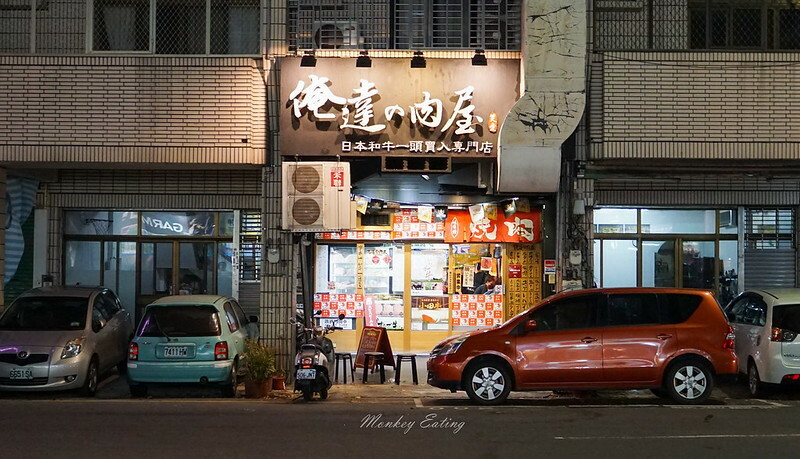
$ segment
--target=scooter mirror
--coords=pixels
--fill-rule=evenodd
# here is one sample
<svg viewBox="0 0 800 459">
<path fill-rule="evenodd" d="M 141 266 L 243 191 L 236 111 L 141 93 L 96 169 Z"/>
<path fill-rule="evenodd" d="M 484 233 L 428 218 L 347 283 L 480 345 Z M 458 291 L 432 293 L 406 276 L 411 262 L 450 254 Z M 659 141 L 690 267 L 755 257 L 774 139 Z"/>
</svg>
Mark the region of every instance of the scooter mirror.
<svg viewBox="0 0 800 459">
<path fill-rule="evenodd" d="M 322 311 L 320 310 L 318 310 L 314 312 L 314 315 L 321 315 Z"/>
<path fill-rule="evenodd" d="M 338 319 L 341 320 L 343 320 L 345 318 L 345 314 L 341 313 L 338 315 Z"/>
</svg>

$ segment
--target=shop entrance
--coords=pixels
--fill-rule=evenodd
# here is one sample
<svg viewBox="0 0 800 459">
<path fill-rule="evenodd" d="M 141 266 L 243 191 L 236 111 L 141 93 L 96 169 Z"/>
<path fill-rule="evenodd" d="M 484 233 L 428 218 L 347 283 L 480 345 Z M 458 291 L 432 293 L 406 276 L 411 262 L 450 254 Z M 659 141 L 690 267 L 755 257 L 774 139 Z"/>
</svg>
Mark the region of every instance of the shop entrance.
<svg viewBox="0 0 800 459">
<path fill-rule="evenodd" d="M 102 285 L 110 288 L 118 294 L 125 309 L 138 321 L 144 306 L 163 296 L 185 294 L 215 294 L 233 296 L 234 282 L 239 280 L 234 265 L 234 212 L 152 212 L 81 210 L 64 212 L 64 285 Z"/>
<path fill-rule="evenodd" d="M 140 274 L 136 298 L 137 310 L 137 321 L 143 307 L 159 298 L 171 295 L 214 294 L 231 295 L 231 283 L 230 266 L 223 262 L 215 263 L 219 255 L 232 251 L 232 243 L 224 242 L 172 240 L 173 241 L 139 242 L 139 259 L 138 270 Z"/>
</svg>

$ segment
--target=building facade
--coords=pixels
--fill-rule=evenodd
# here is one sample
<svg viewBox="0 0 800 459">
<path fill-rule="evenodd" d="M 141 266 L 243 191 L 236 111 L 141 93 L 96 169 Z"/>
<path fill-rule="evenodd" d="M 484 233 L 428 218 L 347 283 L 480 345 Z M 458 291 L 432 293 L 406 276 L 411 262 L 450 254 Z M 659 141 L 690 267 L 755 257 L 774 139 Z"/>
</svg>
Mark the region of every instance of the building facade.
<svg viewBox="0 0 800 459">
<path fill-rule="evenodd" d="M 261 320 L 261 335 L 288 362 L 294 348 L 292 319 L 301 311 L 320 325 L 345 317 L 335 338 L 342 350 L 353 350 L 365 325 L 386 326 L 396 350 L 425 351 L 445 335 L 496 324 L 555 291 L 592 286 L 676 286 L 714 289 L 722 302 L 746 287 L 797 285 L 797 205 L 800 198 L 795 97 L 799 16 L 778 2 L 607 1 L 439 0 L 268 1 L 264 0 L 12 0 L 0 10 L 0 157 L 6 224 L 1 238 L 5 303 L 29 287 L 47 284 L 104 284 L 116 289 L 133 315 L 158 295 L 198 292 L 232 295 Z M 336 223 L 323 223 L 325 192 L 336 191 Z M 490 274 L 501 284 L 488 295 L 475 291 Z M 307 193 L 320 209 L 318 217 L 297 203 Z"/>
</svg>

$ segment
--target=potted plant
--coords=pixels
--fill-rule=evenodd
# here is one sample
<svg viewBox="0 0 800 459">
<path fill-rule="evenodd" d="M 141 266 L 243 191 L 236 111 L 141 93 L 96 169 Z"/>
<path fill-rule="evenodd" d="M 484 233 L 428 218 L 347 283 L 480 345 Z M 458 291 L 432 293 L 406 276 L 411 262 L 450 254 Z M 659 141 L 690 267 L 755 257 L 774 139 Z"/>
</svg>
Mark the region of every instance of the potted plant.
<svg viewBox="0 0 800 459">
<path fill-rule="evenodd" d="M 275 370 L 275 366 L 276 358 L 274 349 L 261 343 L 257 340 L 246 340 L 246 345 L 244 367 L 246 371 L 245 384 L 245 397 L 250 398 L 263 398 L 272 390 L 272 382 L 271 377 Z"/>
<path fill-rule="evenodd" d="M 272 376 L 272 390 L 285 390 L 286 388 L 285 383 L 285 379 L 286 375 L 284 370 L 276 370 Z"/>
</svg>

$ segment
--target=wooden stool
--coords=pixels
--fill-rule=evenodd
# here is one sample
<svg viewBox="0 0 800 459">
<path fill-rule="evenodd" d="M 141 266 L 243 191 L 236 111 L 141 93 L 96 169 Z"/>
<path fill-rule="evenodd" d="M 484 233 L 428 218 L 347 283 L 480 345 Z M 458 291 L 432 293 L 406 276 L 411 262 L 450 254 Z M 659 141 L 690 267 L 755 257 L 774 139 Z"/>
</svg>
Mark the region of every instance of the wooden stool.
<svg viewBox="0 0 800 459">
<path fill-rule="evenodd" d="M 413 383 L 418 386 L 418 379 L 416 363 L 416 354 L 410 353 L 398 353 L 396 361 L 395 384 L 399 385 L 400 383 L 401 363 L 404 361 L 410 361 L 412 369 L 413 377 Z"/>
<path fill-rule="evenodd" d="M 368 376 L 368 371 L 370 367 L 370 360 L 374 363 L 379 367 L 381 380 L 382 385 L 385 381 L 385 372 L 383 360 L 384 358 L 384 352 L 366 352 L 365 354 L 364 369 L 362 383 L 366 384 Z"/>
<path fill-rule="evenodd" d="M 346 376 L 348 367 L 345 366 L 349 363 L 349 369 L 351 373 L 351 378 L 354 383 L 354 379 L 355 381 L 353 366 L 352 357 L 349 352 L 335 352 L 335 374 L 334 381 L 338 382 L 339 370 L 339 364 L 340 360 L 342 365 L 343 380 L 343 384 L 347 384 L 347 376 Z"/>
</svg>

